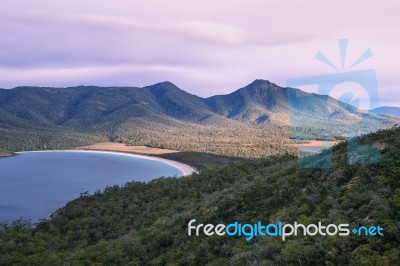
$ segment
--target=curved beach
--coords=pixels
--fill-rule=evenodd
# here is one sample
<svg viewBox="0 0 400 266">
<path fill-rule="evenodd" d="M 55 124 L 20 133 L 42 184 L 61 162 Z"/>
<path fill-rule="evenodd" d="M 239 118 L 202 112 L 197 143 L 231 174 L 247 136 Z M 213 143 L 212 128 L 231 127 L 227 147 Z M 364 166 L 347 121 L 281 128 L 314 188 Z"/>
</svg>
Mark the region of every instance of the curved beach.
<svg viewBox="0 0 400 266">
<path fill-rule="evenodd" d="M 113 154 L 132 157 L 139 158 L 156 161 L 169 165 L 179 170 L 182 174 L 182 176 L 186 176 L 194 173 L 198 173 L 196 169 L 190 166 L 177 161 L 175 161 L 163 158 L 145 155 L 134 154 L 130 153 L 122 152 L 109 151 L 89 150 L 85 150 L 75 149 L 73 150 L 52 150 L 32 151 L 16 152 L 17 154 L 22 153 L 43 152 L 67 152 L 88 153 L 102 153 Z"/>
</svg>

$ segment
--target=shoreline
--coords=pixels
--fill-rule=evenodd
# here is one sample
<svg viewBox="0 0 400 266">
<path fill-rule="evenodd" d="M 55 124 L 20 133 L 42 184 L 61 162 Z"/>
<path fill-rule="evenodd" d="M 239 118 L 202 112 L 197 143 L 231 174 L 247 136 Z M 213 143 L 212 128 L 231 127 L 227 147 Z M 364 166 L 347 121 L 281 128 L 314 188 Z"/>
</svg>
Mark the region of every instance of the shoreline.
<svg viewBox="0 0 400 266">
<path fill-rule="evenodd" d="M 76 147 L 75 147 L 71 149 L 87 150 L 110 151 L 120 152 L 124 152 L 134 154 L 148 155 L 152 156 L 155 155 L 157 156 L 167 154 L 179 153 L 179 151 L 175 150 L 161 148 L 157 148 L 145 146 L 131 145 L 127 145 L 123 143 L 106 142 L 102 142 L 100 143 L 96 143 L 91 145 Z"/>
<path fill-rule="evenodd" d="M 311 148 L 315 147 L 315 148 L 319 147 L 324 148 L 328 148 L 332 147 L 337 144 L 341 142 L 336 140 L 332 141 L 311 140 L 300 140 L 305 143 L 288 143 L 284 145 L 294 147 L 296 148 L 301 147 L 311 147 Z"/>
<path fill-rule="evenodd" d="M 15 156 L 17 156 L 17 153 L 15 152 L 7 154 L 0 154 L 0 159 L 3 158 L 7 158 Z"/>
<path fill-rule="evenodd" d="M 182 174 L 182 176 L 186 176 L 190 175 L 194 173 L 198 173 L 198 171 L 194 168 L 186 164 L 176 161 L 163 158 L 154 156 L 135 154 L 124 152 L 111 151 L 89 150 L 72 149 L 68 150 L 47 150 L 33 151 L 29 151 L 15 152 L 15 154 L 31 153 L 48 152 L 63 152 L 92 153 L 96 153 L 105 154 L 103 153 L 118 155 L 133 157 L 156 161 L 169 165 L 179 170 Z"/>
<path fill-rule="evenodd" d="M 326 140 L 300 140 L 306 143 L 290 143 L 285 145 L 296 146 L 312 147 L 323 146 L 328 146 L 323 144 L 327 144 L 333 146 L 339 143 L 340 141 L 335 140 L 329 141 L 331 140 L 324 141 Z"/>
<path fill-rule="evenodd" d="M 286 144 L 284 145 L 289 146 L 297 149 L 302 153 L 318 153 L 322 151 L 323 149 L 327 149 L 331 148 L 340 142 L 335 140 L 334 141 L 330 141 L 312 140 L 300 140 L 305 143 L 292 143 Z"/>
</svg>

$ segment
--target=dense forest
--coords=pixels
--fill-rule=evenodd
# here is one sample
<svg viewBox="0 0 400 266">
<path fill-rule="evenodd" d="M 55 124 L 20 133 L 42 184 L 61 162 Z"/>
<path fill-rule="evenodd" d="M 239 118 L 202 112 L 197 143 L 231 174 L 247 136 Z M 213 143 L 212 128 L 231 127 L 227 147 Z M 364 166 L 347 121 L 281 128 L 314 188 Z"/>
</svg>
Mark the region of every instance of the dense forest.
<svg viewBox="0 0 400 266">
<path fill-rule="evenodd" d="M 400 246 L 400 127 L 363 136 L 350 142 L 344 142 L 321 154 L 303 158 L 300 164 L 310 167 L 317 166 L 326 167 L 332 158 L 332 168 L 301 168 L 297 157 L 286 156 L 244 160 L 222 167 L 205 170 L 198 174 L 180 178 L 163 177 L 147 183 L 132 182 L 121 186 L 109 187 L 92 195 L 82 194 L 80 198 L 70 202 L 63 208 L 57 211 L 51 219 L 32 225 L 27 221 L 16 221 L 11 225 L 0 225 L 0 265 L 190 265 L 274 265 L 289 264 L 314 265 L 399 265 Z M 256 237 L 247 242 L 244 237 L 211 236 L 187 236 L 187 225 L 192 218 L 202 223 L 225 224 L 235 221 L 246 223 L 283 221 L 289 223 L 296 221 L 306 224 L 321 222 L 326 224 L 348 223 L 352 225 L 379 225 L 384 228 L 384 236 L 369 237 L 352 235 L 344 237 L 302 236 L 290 237 L 284 242 L 280 238 Z M 380 152 L 378 160 L 373 153 L 362 160 L 368 146 Z"/>
<path fill-rule="evenodd" d="M 0 89 L 0 153 L 29 150 L 58 149 L 74 148 L 103 141 L 119 142 L 131 145 L 142 145 L 159 148 L 165 148 L 187 152 L 191 151 L 250 158 L 257 158 L 275 155 L 296 154 L 296 150 L 288 145 L 290 138 L 331 140 L 354 133 L 360 134 L 391 126 L 400 122 L 399 118 L 366 112 L 327 96 L 307 93 L 296 89 L 284 88 L 265 80 L 255 80 L 254 82 L 229 94 L 203 98 L 188 93 L 167 81 L 142 88 L 130 87 L 107 87 L 85 86 L 66 88 L 20 87 L 5 90 Z"/>
</svg>

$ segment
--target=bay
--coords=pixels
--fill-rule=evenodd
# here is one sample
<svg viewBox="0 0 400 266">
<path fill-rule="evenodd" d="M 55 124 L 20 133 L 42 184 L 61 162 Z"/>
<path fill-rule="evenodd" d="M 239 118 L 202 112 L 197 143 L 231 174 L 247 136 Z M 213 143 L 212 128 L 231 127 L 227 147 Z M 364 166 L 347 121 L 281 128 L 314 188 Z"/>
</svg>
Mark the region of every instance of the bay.
<svg viewBox="0 0 400 266">
<path fill-rule="evenodd" d="M 106 186 L 121 185 L 131 181 L 142 181 L 146 182 L 162 176 L 182 176 L 182 171 L 170 165 L 160 161 L 123 154 L 102 152 L 48 151 L 44 152 L 26 152 L 10 157 L 0 158 L 0 222 L 10 223 L 17 219 L 31 219 L 33 223 L 43 218 L 49 218 L 49 213 L 62 207 L 68 202 L 78 197 L 85 192 L 93 193 L 97 190 L 103 190 Z"/>
</svg>

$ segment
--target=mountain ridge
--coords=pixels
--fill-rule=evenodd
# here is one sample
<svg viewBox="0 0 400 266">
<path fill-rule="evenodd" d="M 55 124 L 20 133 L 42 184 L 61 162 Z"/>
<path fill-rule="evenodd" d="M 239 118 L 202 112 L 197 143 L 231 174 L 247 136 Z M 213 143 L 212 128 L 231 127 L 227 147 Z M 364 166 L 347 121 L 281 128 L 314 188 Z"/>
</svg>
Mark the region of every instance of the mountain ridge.
<svg viewBox="0 0 400 266">
<path fill-rule="evenodd" d="M 398 117 L 400 117 L 400 109 L 399 107 L 389 106 L 382 106 L 371 110 L 369 111 L 377 114 L 386 115 L 388 115 Z"/>
<path fill-rule="evenodd" d="M 324 95 L 313 94 L 292 88 L 283 88 L 269 81 L 259 79 L 231 93 L 204 98 L 188 93 L 170 82 L 162 82 L 144 87 L 108 87 L 86 86 L 59 88 L 26 86 L 0 90 L 0 112 L 3 122 L 0 128 L 0 135 L 9 140 L 13 133 L 20 139 L 29 138 L 24 144 L 0 141 L 0 149 L 7 147 L 12 150 L 35 149 L 43 145 L 43 138 L 34 135 L 39 131 L 46 131 L 46 137 L 51 139 L 54 132 L 59 132 L 55 136 L 71 132 L 87 135 L 81 143 L 85 145 L 92 135 L 100 136 L 101 140 L 108 140 L 121 142 L 131 145 L 143 145 L 187 151 L 192 150 L 239 156 L 248 156 L 253 153 L 263 157 L 263 150 L 268 150 L 264 155 L 272 155 L 277 149 L 282 152 L 289 149 L 284 146 L 290 137 L 298 139 L 333 139 L 347 134 L 373 131 L 383 127 L 388 127 L 399 122 L 398 118 L 382 116 L 364 111 Z M 8 125 L 13 125 L 12 131 Z"/>
</svg>

